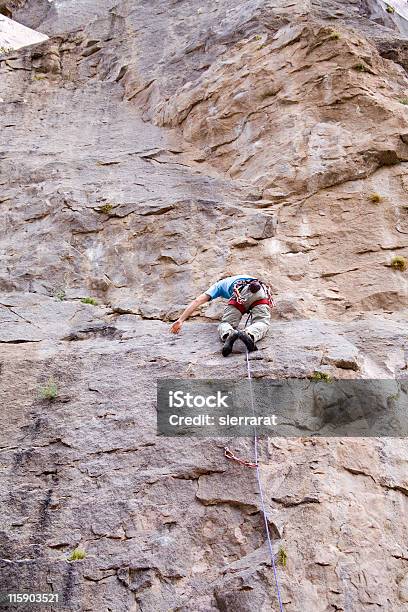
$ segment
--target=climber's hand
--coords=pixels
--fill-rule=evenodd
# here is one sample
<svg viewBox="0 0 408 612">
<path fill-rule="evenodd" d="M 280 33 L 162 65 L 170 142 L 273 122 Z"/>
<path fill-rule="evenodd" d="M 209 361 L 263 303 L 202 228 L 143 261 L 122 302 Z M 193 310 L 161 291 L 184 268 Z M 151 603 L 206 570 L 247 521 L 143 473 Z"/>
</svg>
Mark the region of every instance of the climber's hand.
<svg viewBox="0 0 408 612">
<path fill-rule="evenodd" d="M 176 334 L 180 331 L 183 324 L 183 321 L 182 321 L 179 319 L 173 323 L 170 328 L 170 332 Z"/>
</svg>

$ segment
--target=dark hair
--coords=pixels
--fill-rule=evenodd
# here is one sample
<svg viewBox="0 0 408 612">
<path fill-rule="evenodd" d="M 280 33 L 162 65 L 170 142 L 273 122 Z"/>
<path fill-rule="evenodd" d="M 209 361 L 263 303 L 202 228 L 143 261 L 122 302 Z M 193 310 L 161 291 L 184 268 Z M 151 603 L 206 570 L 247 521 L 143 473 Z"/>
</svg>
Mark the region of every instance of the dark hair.
<svg viewBox="0 0 408 612">
<path fill-rule="evenodd" d="M 256 293 L 257 292 L 261 289 L 261 285 L 260 284 L 257 280 L 254 280 L 249 283 L 249 289 L 252 293 Z"/>
</svg>

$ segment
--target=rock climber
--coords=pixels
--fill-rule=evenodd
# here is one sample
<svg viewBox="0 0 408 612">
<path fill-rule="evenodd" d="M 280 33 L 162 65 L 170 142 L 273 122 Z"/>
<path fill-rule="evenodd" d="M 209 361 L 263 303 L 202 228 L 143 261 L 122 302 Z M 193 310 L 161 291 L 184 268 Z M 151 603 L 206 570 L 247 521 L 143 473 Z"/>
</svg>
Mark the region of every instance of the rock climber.
<svg viewBox="0 0 408 612">
<path fill-rule="evenodd" d="M 271 316 L 270 310 L 273 306 L 273 300 L 268 286 L 255 277 L 242 275 L 224 277 L 212 285 L 203 293 L 191 302 L 180 316 L 171 326 L 170 331 L 178 334 L 184 323 L 195 310 L 204 303 L 220 297 L 229 300 L 222 317 L 218 330 L 223 345 L 222 354 L 225 358 L 231 353 L 234 344 L 237 339 L 241 340 L 249 351 L 257 350 L 256 342 L 265 336 L 269 328 Z M 237 329 L 243 315 L 248 312 L 252 315 L 250 325 L 243 331 Z"/>
</svg>

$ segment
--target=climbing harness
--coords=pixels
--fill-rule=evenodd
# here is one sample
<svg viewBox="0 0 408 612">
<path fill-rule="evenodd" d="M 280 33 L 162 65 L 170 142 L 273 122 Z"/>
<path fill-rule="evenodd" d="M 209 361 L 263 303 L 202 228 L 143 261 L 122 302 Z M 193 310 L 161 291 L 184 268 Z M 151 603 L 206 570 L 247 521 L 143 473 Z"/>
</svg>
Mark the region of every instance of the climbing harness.
<svg viewBox="0 0 408 612">
<path fill-rule="evenodd" d="M 238 458 L 225 446 L 224 453 L 227 458 L 232 459 L 248 467 L 255 467 L 258 489 L 260 497 L 261 505 L 268 545 L 272 566 L 279 608 L 279 612 L 284 612 L 279 582 L 273 549 L 271 536 L 268 521 L 264 498 L 263 490 L 261 480 L 259 464 L 258 441 L 256 426 L 254 426 L 254 463 Z M 254 417 L 256 416 L 255 411 L 251 372 L 250 367 L 248 350 L 246 348 L 246 354 L 247 376 L 249 383 L 251 406 L 252 413 Z M 247 327 L 248 322 L 252 315 L 249 312 L 245 325 Z"/>
<path fill-rule="evenodd" d="M 272 309 L 275 305 L 271 291 L 268 285 L 267 285 L 258 279 L 250 279 L 246 280 L 242 280 L 235 283 L 232 297 L 227 303 L 235 307 L 243 314 L 250 312 L 256 305 L 267 304 Z M 245 307 L 243 298 L 241 293 L 243 289 L 253 283 L 257 283 L 265 293 L 267 297 L 255 301 L 247 307 Z"/>
</svg>

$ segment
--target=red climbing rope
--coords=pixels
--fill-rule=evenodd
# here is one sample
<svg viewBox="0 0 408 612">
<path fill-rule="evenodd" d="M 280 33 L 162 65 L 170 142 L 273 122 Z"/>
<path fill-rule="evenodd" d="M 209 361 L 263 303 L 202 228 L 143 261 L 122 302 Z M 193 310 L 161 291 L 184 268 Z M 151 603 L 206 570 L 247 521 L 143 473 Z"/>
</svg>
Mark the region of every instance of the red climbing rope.
<svg viewBox="0 0 408 612">
<path fill-rule="evenodd" d="M 253 463 L 247 460 L 237 457 L 227 446 L 225 447 L 224 448 L 224 454 L 226 458 L 236 461 L 238 463 L 247 467 L 255 468 L 258 467 L 257 463 Z"/>
</svg>

